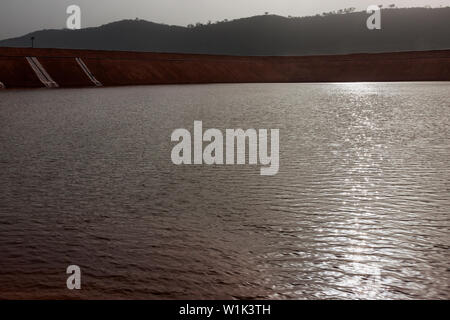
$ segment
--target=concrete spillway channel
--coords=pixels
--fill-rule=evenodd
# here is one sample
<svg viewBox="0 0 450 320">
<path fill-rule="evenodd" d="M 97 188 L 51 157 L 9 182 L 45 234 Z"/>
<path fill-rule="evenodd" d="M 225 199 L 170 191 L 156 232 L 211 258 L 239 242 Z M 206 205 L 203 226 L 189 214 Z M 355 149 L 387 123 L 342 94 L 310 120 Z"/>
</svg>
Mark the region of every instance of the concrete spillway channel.
<svg viewBox="0 0 450 320">
<path fill-rule="evenodd" d="M 58 85 L 51 77 L 45 69 L 40 63 L 37 59 L 36 57 L 26 57 L 26 59 L 40 81 L 48 88 L 54 88 L 59 87 Z"/>
<path fill-rule="evenodd" d="M 78 64 L 85 73 L 89 78 L 95 86 L 99 87 L 103 85 L 94 77 L 94 76 L 88 68 L 81 58 L 76 58 L 76 60 Z"/>
<path fill-rule="evenodd" d="M 50 88 L 55 88 L 59 87 L 58 83 L 52 78 L 43 65 L 39 61 L 36 57 L 26 57 L 26 59 L 41 83 L 45 85 L 45 87 Z M 102 83 L 96 79 L 92 72 L 89 69 L 82 59 L 76 56 L 75 60 L 77 64 L 92 84 L 97 87 L 101 87 Z M 46 60 L 44 58 L 44 66 Z M 67 77 L 70 78 L 70 73 Z"/>
</svg>

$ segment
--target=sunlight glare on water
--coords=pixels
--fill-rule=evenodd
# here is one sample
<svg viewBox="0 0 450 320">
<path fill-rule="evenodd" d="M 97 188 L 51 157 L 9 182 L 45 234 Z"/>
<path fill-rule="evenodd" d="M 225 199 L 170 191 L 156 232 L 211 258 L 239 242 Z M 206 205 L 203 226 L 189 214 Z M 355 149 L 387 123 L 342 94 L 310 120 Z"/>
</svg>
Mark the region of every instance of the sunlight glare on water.
<svg viewBox="0 0 450 320">
<path fill-rule="evenodd" d="M 0 298 L 42 298 L 277 298 L 281 299 L 332 298 L 380 299 L 450 298 L 450 147 L 450 85 L 445 83 L 334 83 L 330 84 L 253 84 L 186 86 L 163 86 L 57 90 L 12 90 L 0 94 Z M 204 128 L 280 129 L 280 171 L 276 176 L 263 177 L 256 166 L 174 166 L 171 161 L 171 132 L 178 127 L 192 130 L 194 120 L 202 120 Z M 65 267 L 75 263 L 83 269 L 83 289 L 76 293 L 65 290 Z"/>
</svg>

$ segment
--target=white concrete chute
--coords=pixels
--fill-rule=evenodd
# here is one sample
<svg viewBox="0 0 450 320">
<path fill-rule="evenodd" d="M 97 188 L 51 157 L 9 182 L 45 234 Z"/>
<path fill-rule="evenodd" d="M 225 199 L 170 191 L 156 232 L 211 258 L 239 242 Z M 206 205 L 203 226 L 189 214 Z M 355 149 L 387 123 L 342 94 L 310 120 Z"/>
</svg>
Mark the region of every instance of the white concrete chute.
<svg viewBox="0 0 450 320">
<path fill-rule="evenodd" d="M 95 78 L 95 77 L 84 62 L 81 58 L 75 58 L 77 62 L 81 68 L 89 78 L 95 86 L 99 87 L 102 86 L 102 83 Z"/>
<path fill-rule="evenodd" d="M 40 63 L 36 57 L 26 57 L 26 59 L 33 70 L 39 79 L 46 87 L 51 88 L 59 87 L 58 85 L 51 77 L 45 69 Z"/>
</svg>

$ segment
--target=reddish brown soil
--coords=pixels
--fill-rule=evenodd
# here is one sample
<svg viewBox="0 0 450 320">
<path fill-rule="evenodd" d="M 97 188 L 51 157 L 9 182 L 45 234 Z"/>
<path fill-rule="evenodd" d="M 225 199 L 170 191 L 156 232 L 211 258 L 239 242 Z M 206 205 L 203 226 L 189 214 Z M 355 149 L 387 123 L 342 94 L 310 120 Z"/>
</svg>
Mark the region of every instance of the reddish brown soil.
<svg viewBox="0 0 450 320">
<path fill-rule="evenodd" d="M 0 81 L 4 84 L 6 88 L 17 87 L 41 87 L 42 84 L 37 77 L 28 64 L 25 58 L 21 58 L 7 57 L 0 56 Z"/>
<path fill-rule="evenodd" d="M 38 60 L 44 67 L 51 76 L 54 81 L 61 87 L 75 87 L 92 86 L 93 84 L 87 75 L 83 71 L 78 64 L 74 58 L 48 57 L 39 57 Z"/>
<path fill-rule="evenodd" d="M 55 81 L 62 87 L 94 86 L 75 61 L 75 57 L 81 57 L 92 73 L 105 86 L 125 85 L 206 83 L 285 82 L 338 82 L 361 81 L 450 81 L 450 50 L 418 52 L 407 52 L 372 54 L 359 54 L 331 56 L 279 57 L 245 57 L 201 55 L 79 50 L 18 48 L 0 48 L 0 80 L 7 88 L 22 87 L 43 87 L 25 59 L 28 55 L 36 57 Z"/>
</svg>

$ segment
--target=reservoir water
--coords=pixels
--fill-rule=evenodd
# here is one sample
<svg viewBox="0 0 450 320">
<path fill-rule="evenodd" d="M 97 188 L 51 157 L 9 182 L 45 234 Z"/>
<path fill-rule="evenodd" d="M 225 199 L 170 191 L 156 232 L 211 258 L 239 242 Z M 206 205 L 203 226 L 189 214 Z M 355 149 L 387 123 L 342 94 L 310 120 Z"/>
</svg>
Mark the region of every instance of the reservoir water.
<svg viewBox="0 0 450 320">
<path fill-rule="evenodd" d="M 226 298 L 323 299 L 333 298 L 386 299 L 450 299 L 450 83 L 424 83 L 270 84 L 151 86 L 90 89 L 16 90 L 0 92 L 0 298 L 136 298 L 141 299 Z M 192 129 L 195 120 L 202 120 L 204 128 L 280 129 L 280 170 L 276 176 L 261 176 L 257 166 L 175 166 L 171 160 L 171 132 L 177 128 Z M 66 267 L 77 264 L 82 270 L 82 290 L 70 292 L 66 287 Z"/>
</svg>

